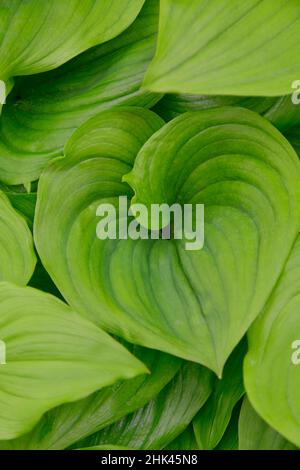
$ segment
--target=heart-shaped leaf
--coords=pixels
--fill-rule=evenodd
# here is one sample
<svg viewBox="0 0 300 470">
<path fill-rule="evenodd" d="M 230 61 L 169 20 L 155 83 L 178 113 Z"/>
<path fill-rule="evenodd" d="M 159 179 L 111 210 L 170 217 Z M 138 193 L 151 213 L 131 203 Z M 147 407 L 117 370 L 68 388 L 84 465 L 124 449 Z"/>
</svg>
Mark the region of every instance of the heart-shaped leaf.
<svg viewBox="0 0 300 470">
<path fill-rule="evenodd" d="M 220 108 L 181 115 L 154 134 L 138 154 L 133 171 L 126 178 L 136 191 L 136 200 L 150 207 L 152 203 L 203 203 L 205 207 L 205 247 L 199 251 L 186 251 L 185 240 L 98 240 L 96 234 L 97 221 L 96 210 L 101 202 L 119 203 L 119 195 L 132 197 L 132 191 L 122 180 L 132 165 L 140 147 L 162 123 L 148 110 L 113 110 L 104 112 L 93 118 L 76 131 L 66 147 L 66 157 L 54 161 L 43 174 L 39 185 L 35 224 L 35 241 L 43 263 L 64 296 L 75 309 L 108 330 L 132 342 L 204 364 L 221 374 L 225 361 L 263 307 L 282 269 L 296 236 L 300 223 L 300 178 L 299 161 L 292 147 L 272 125 L 255 113 L 241 108 Z"/>
<path fill-rule="evenodd" d="M 145 5 L 137 19 L 128 30 L 113 40 L 87 51 L 55 70 L 32 77 L 26 77 L 18 80 L 4 107 L 0 123 L 0 180 L 8 184 L 17 184 L 29 182 L 37 179 L 47 162 L 54 157 L 62 155 L 64 145 L 75 129 L 90 117 L 102 110 L 122 104 L 146 107 L 151 107 L 161 96 L 141 89 L 140 88 L 147 66 L 153 56 L 155 49 L 158 18 L 158 0 L 149 0 Z M 136 3 L 127 1 L 130 5 Z"/>
<path fill-rule="evenodd" d="M 177 242 L 177 260 L 192 292 L 186 296 L 187 306 L 183 309 L 189 312 L 189 334 L 186 321 L 176 332 L 179 337 L 183 335 L 183 328 L 186 328 L 186 341 L 189 346 L 193 344 L 193 359 L 199 361 L 219 372 L 230 353 L 264 305 L 288 255 L 299 227 L 299 162 L 293 149 L 277 130 L 264 119 L 252 112 L 241 108 L 219 108 L 181 115 L 165 126 L 150 139 L 138 154 L 133 171 L 125 178 L 135 190 L 134 202 L 145 204 L 149 210 L 152 203 L 205 204 L 205 249 L 198 251 L 185 251 L 185 243 Z M 175 306 L 171 303 L 176 293 L 164 281 L 164 275 L 160 281 L 168 295 L 168 306 L 172 304 L 172 327 L 175 328 Z M 191 307 L 191 298 L 195 304 Z"/>
<path fill-rule="evenodd" d="M 133 346 L 130 351 L 144 363 L 151 372 L 151 374 L 142 375 L 125 381 L 118 382 L 111 386 L 106 387 L 79 401 L 62 405 L 46 413 L 34 429 L 29 433 L 14 440 L 0 442 L 0 449 L 11 450 L 21 449 L 60 450 L 70 446 L 76 442 L 95 433 L 126 415 L 144 406 L 158 394 L 176 374 L 182 362 L 173 356 L 161 353 L 157 351 Z"/>
<path fill-rule="evenodd" d="M 206 401 L 211 392 L 212 386 L 212 373 L 203 367 L 192 363 L 185 363 L 181 368 L 172 381 L 160 392 L 156 398 L 152 400 L 143 408 L 138 410 L 133 414 L 125 417 L 120 421 L 108 427 L 96 434 L 76 444 L 76 447 L 83 447 L 108 444 L 112 444 L 120 446 L 125 446 L 134 449 L 162 449 L 186 429 L 197 412 Z"/>
<path fill-rule="evenodd" d="M 239 450 L 295 450 L 296 447 L 279 434 L 260 418 L 255 411 L 246 396 L 245 396 L 241 409 L 239 421 Z"/>
<path fill-rule="evenodd" d="M 255 322 L 249 332 L 249 351 L 245 358 L 244 373 L 245 386 L 250 400 L 255 409 L 266 422 L 293 443 L 300 447 L 300 405 L 299 398 L 300 376 L 300 319 L 299 315 L 300 301 L 300 238 L 298 238 L 285 268 L 276 287 L 263 312 Z"/>
<path fill-rule="evenodd" d="M 292 83 L 300 76 L 300 43 L 299 39 L 300 19 L 300 2 L 293 0 L 249 0 L 245 1 L 235 0 L 189 0 L 188 6 L 186 0 L 161 0 L 159 37 L 156 55 L 146 75 L 145 87 L 153 91 L 162 92 L 175 92 L 205 94 L 262 96 L 276 96 L 292 93 Z"/>
<path fill-rule="evenodd" d="M 33 74 L 57 67 L 86 49 L 109 40 L 119 34 L 132 23 L 142 7 L 144 0 L 69 0 L 65 2 L 58 0 L 10 0 L 1 2 L 0 7 L 0 79 L 5 80 L 12 76 Z"/>
<path fill-rule="evenodd" d="M 130 378 L 148 371 L 146 367 L 123 347 L 94 325 L 81 317 L 58 299 L 49 295 L 28 287 L 16 287 L 3 281 L 0 285 L 0 338 L 6 349 L 6 364 L 0 365 L 0 439 L 11 439 L 27 432 L 38 422 L 44 412 L 60 404 L 80 399 L 100 388 L 111 384 L 123 378 Z"/>
<path fill-rule="evenodd" d="M 36 261 L 33 245 L 32 235 L 23 217 L 16 212 L 11 205 L 8 199 L 2 191 L 0 191 L 0 281 L 9 281 L 21 285 L 26 285 L 33 273 L 35 267 Z"/>
</svg>

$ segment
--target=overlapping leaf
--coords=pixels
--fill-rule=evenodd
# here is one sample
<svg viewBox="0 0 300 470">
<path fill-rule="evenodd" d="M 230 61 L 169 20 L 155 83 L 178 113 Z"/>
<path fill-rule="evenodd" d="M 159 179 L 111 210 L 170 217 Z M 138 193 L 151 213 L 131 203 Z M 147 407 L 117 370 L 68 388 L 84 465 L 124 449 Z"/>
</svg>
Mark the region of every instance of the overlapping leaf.
<svg viewBox="0 0 300 470">
<path fill-rule="evenodd" d="M 10 184 L 26 183 L 38 178 L 46 163 L 55 156 L 60 156 L 66 142 L 74 130 L 87 119 L 101 110 L 122 104 L 150 107 L 159 99 L 159 95 L 140 89 L 146 68 L 152 57 L 155 49 L 158 18 L 158 0 L 149 0 L 132 26 L 122 34 L 111 41 L 87 51 L 56 70 L 33 77 L 23 78 L 18 81 L 4 108 L 0 124 L 0 180 Z"/>
<path fill-rule="evenodd" d="M 238 106 L 247 108 L 262 114 L 271 108 L 273 104 L 277 103 L 277 98 L 263 97 L 246 97 L 232 96 L 212 95 L 178 94 L 166 94 L 155 106 L 153 109 L 158 114 L 164 119 L 168 121 L 178 116 L 183 113 L 191 111 L 200 111 L 198 110 L 227 106 Z"/>
<path fill-rule="evenodd" d="M 212 450 L 219 444 L 228 426 L 234 408 L 244 393 L 242 370 L 243 358 L 246 351 L 246 345 L 242 342 L 232 354 L 225 366 L 223 378 L 215 383 L 213 391 L 208 400 L 198 413 L 193 422 L 194 430 L 196 438 L 199 448 L 206 450 Z"/>
<path fill-rule="evenodd" d="M 8 281 L 13 282 L 19 285 L 26 285 L 33 273 L 36 261 L 33 245 L 32 235 L 23 217 L 16 212 L 11 205 L 8 199 L 2 191 L 0 191 L 0 281 Z"/>
<path fill-rule="evenodd" d="M 220 371 L 226 359 L 254 318 L 258 315 L 279 275 L 296 235 L 299 225 L 299 163 L 294 152 L 282 135 L 261 117 L 242 108 L 220 108 L 182 115 L 165 126 L 150 139 L 138 155 L 133 171 L 126 179 L 136 191 L 135 202 L 144 203 L 149 208 L 152 203 L 205 203 L 205 245 L 203 251 L 186 251 L 183 243 L 177 242 L 177 250 L 181 268 L 192 290 L 185 300 L 187 304 L 183 311 L 189 311 L 189 331 L 186 335 L 188 346 L 193 343 L 194 360 L 199 360 L 215 370 Z M 168 303 L 172 308 L 173 329 L 176 309 L 172 302 L 175 294 L 161 277 L 162 288 L 168 293 Z M 179 338 L 187 326 L 186 322 L 176 332 Z M 184 284 L 182 279 L 181 286 L 182 293 Z"/>
<path fill-rule="evenodd" d="M 292 450 L 300 446 L 300 299 L 300 164 L 296 152 L 300 155 L 300 81 L 300 1 L 294 0 L 117 0 L 0 0 L 0 450 L 32 449 L 121 450 L 138 449 L 195 450 L 261 449 Z M 184 226 L 181 240 L 170 221 L 171 239 L 151 239 L 151 229 L 161 232 L 165 224 L 155 224 L 142 209 L 153 210 L 153 204 L 204 206 L 204 247 L 187 249 L 188 236 Z M 114 239 L 98 239 L 100 203 L 110 203 L 119 219 L 116 226 L 135 223 L 136 240 L 115 234 Z M 120 195 L 144 206 L 136 217 L 126 217 L 118 207 Z M 193 229 L 203 223 L 193 214 Z M 247 332 L 250 347 L 244 360 Z M 244 399 L 243 379 L 248 393 Z"/>
<path fill-rule="evenodd" d="M 296 105 L 292 100 L 292 96 L 284 96 L 277 99 L 273 103 L 271 107 L 265 112 L 264 111 L 264 116 L 278 128 L 282 132 L 287 132 L 290 128 L 300 124 L 300 105 Z"/>
<path fill-rule="evenodd" d="M 296 125 L 286 130 L 285 135 L 286 137 L 292 145 L 293 147 L 296 151 L 299 157 L 300 157 L 300 125 Z"/>
<path fill-rule="evenodd" d="M 212 373 L 201 366 L 190 363 L 185 363 L 171 382 L 160 392 L 156 398 L 152 400 L 143 408 L 138 410 L 133 414 L 126 417 L 96 434 L 78 443 L 76 447 L 83 447 L 109 444 L 136 449 L 162 449 L 186 429 L 197 412 L 206 401 L 211 392 L 212 386 Z"/>
<path fill-rule="evenodd" d="M 154 110 L 167 121 L 172 119 L 185 112 L 225 106 L 240 106 L 257 112 L 265 117 L 281 131 L 287 131 L 289 128 L 300 125 L 300 105 L 295 105 L 292 100 L 292 96 L 290 95 L 277 98 L 273 97 L 254 97 L 211 95 L 170 94 L 167 94 L 155 105 Z"/>
<path fill-rule="evenodd" d="M 246 357 L 244 370 L 245 386 L 251 402 L 255 409 L 264 420 L 281 434 L 296 445 L 300 447 L 300 405 L 299 398 L 300 376 L 300 366 L 298 362 L 297 348 L 300 344 L 300 319 L 299 315 L 300 301 L 300 238 L 298 238 L 285 268 L 278 283 L 263 312 L 251 328 L 249 334 L 249 351 Z"/>
<path fill-rule="evenodd" d="M 146 367 L 119 344 L 91 323 L 85 320 L 56 298 L 31 288 L 17 287 L 7 283 L 0 283 L 0 337 L 6 346 L 6 364 L 0 365 L 0 439 L 12 439 L 30 430 L 47 410 L 62 403 L 80 399 L 100 388 L 107 386 L 123 378 L 130 378 L 147 372 Z"/>
<path fill-rule="evenodd" d="M 32 229 L 36 202 L 36 190 L 32 192 L 27 190 L 23 185 L 13 186 L 8 186 L 4 184 L 0 184 L 0 188 L 10 201 L 12 206 L 20 213 L 23 215 L 29 227 Z"/>
<path fill-rule="evenodd" d="M 190 425 L 187 429 L 169 444 L 168 445 L 165 449 L 172 450 L 198 450 L 198 448 L 193 429 L 193 425 Z"/>
<path fill-rule="evenodd" d="M 231 419 L 227 428 L 221 440 L 215 450 L 238 450 L 239 446 L 238 429 L 238 425 L 239 417 L 240 413 L 241 403 L 238 403 L 235 407 L 233 411 Z"/>
<path fill-rule="evenodd" d="M 66 1 L 56 0 L 3 0 L 0 6 L 0 78 L 4 80 L 17 75 L 27 75 L 55 68 L 85 50 L 93 46 L 104 42 L 116 36 L 132 23 L 142 6 L 145 0 L 70 0 Z"/>
<path fill-rule="evenodd" d="M 181 361 L 174 357 L 152 350 L 136 347 L 132 347 L 132 352 L 136 357 L 141 359 L 152 373 L 124 381 L 118 382 L 112 386 L 104 388 L 81 400 L 73 403 L 65 404 L 46 413 L 36 427 L 28 434 L 17 439 L 0 443 L 0 449 L 12 450 L 21 449 L 46 450 L 63 449 L 118 420 L 139 408 L 144 406 L 158 394 L 174 376 L 181 365 Z"/>
<path fill-rule="evenodd" d="M 199 251 L 185 251 L 185 240 L 98 240 L 96 236 L 96 209 L 102 201 L 118 204 L 118 195 L 132 196 L 132 190 L 121 179 L 128 173 L 141 146 L 163 123 L 147 110 L 124 110 L 106 111 L 91 119 L 74 134 L 66 149 L 66 157 L 55 161 L 47 169 L 40 180 L 35 225 L 35 240 L 43 263 L 64 296 L 73 307 L 106 329 L 134 343 L 161 350 L 208 366 L 220 374 L 227 358 L 264 305 L 282 269 L 299 228 L 300 208 L 299 162 L 293 149 L 275 128 L 256 114 L 241 108 L 221 108 L 185 114 L 165 126 L 151 137 L 139 153 L 132 173 L 126 177 L 136 192 L 135 199 L 148 207 L 153 203 L 205 203 L 205 247 Z"/>
<path fill-rule="evenodd" d="M 277 96 L 292 93 L 292 84 L 300 75 L 300 44 L 299 39 L 300 17 L 300 5 L 298 1 L 290 0 L 246 0 L 242 2 L 238 0 L 189 0 L 188 6 L 186 0 L 161 0 L 159 39 L 156 55 L 146 75 L 145 86 L 153 91 L 162 92 L 175 92 L 209 94 L 262 96 Z"/>
<path fill-rule="evenodd" d="M 295 450 L 296 447 L 279 434 L 260 418 L 252 407 L 248 399 L 244 398 L 239 420 L 239 450 Z"/>
<path fill-rule="evenodd" d="M 86 450 L 90 451 L 109 450 L 111 451 L 116 450 L 132 450 L 126 447 L 116 446 L 112 444 L 107 444 L 105 445 L 101 445 L 90 447 L 79 449 L 76 450 Z"/>
</svg>

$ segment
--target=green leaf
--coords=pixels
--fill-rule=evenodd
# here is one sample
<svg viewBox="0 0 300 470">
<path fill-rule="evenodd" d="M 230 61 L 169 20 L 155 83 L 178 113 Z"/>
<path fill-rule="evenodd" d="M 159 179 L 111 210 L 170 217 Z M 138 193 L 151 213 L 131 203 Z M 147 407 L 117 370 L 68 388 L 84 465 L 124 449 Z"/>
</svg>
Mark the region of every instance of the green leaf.
<svg viewBox="0 0 300 470">
<path fill-rule="evenodd" d="M 36 193 L 30 193 L 26 194 L 9 192 L 11 193 L 6 193 L 13 207 L 24 216 L 28 225 L 32 230 L 33 224 L 34 216 L 36 201 Z"/>
<path fill-rule="evenodd" d="M 300 105 L 295 105 L 292 101 L 291 95 L 279 97 L 280 98 L 270 97 L 256 97 L 208 95 L 172 94 L 166 94 L 152 109 L 164 119 L 168 121 L 185 112 L 225 106 L 238 106 L 247 108 L 260 114 L 266 118 L 276 127 L 283 132 L 294 126 L 300 125 Z"/>
<path fill-rule="evenodd" d="M 300 366 L 296 364 L 298 360 L 297 343 L 300 339 L 300 319 L 299 315 L 300 301 L 300 238 L 298 238 L 290 256 L 287 264 L 264 310 L 249 331 L 249 351 L 245 358 L 244 373 L 244 378 L 246 390 L 253 407 L 265 421 L 287 439 L 300 447 L 300 407 L 299 398 L 300 376 Z"/>
<path fill-rule="evenodd" d="M 260 418 L 251 405 L 246 396 L 241 407 L 239 422 L 239 450 L 295 450 L 296 447 L 279 434 Z"/>
<path fill-rule="evenodd" d="M 244 107 L 262 114 L 268 110 L 278 101 L 276 98 L 264 97 L 247 97 L 233 96 L 211 95 L 174 94 L 166 94 L 152 109 L 165 120 L 168 121 L 185 112 L 227 106 L 237 106 Z"/>
<path fill-rule="evenodd" d="M 111 444 L 128 447 L 134 449 L 161 449 L 166 446 L 185 430 L 190 423 L 197 412 L 206 401 L 211 392 L 212 386 L 212 373 L 201 366 L 191 363 L 185 363 L 171 382 L 160 392 L 156 398 L 152 400 L 143 408 L 138 410 L 133 414 L 125 417 L 120 421 L 108 427 L 96 434 L 76 444 L 76 447 L 83 447 L 107 444 Z"/>
<path fill-rule="evenodd" d="M 292 82 L 300 75 L 300 44 L 299 40 L 300 18 L 300 3 L 293 0 L 263 0 L 247 0 L 242 2 L 238 0 L 189 0 L 188 7 L 186 0 L 161 0 L 160 24 L 157 51 L 155 57 L 148 70 L 144 84 L 147 89 L 158 92 L 259 96 L 277 96 L 292 93 Z"/>
<path fill-rule="evenodd" d="M 214 449 L 221 440 L 229 424 L 234 407 L 240 399 L 244 393 L 242 370 L 243 358 L 246 351 L 245 343 L 243 341 L 232 354 L 225 366 L 222 380 L 217 380 L 212 393 L 208 400 L 198 413 L 193 422 L 194 430 L 197 442 L 200 449 L 209 450 Z"/>
<path fill-rule="evenodd" d="M 65 158 L 58 159 L 49 165 L 40 180 L 35 222 L 35 240 L 42 262 L 64 297 L 73 308 L 108 330 L 128 341 L 201 363 L 221 374 L 224 363 L 264 305 L 283 267 L 300 225 L 300 170 L 298 158 L 292 148 L 279 132 L 264 119 L 252 112 L 241 108 L 219 108 L 182 115 L 151 136 L 163 124 L 152 112 L 143 109 L 112 110 L 101 113 L 79 128 L 68 143 Z M 205 203 L 205 247 L 199 251 L 186 251 L 185 240 L 99 240 L 96 236 L 97 219 L 95 211 L 102 201 L 117 204 L 119 195 L 132 197 L 132 191 L 124 181 L 124 174 L 128 173 L 140 148 L 147 139 L 135 162 L 133 172 L 125 177 L 136 191 L 136 200 L 150 207 L 152 203 Z"/>
<path fill-rule="evenodd" d="M 0 283 L 0 336 L 6 347 L 6 364 L 0 365 L 0 439 L 12 439 L 30 430 L 47 410 L 62 403 L 80 399 L 100 388 L 107 386 L 123 378 L 130 378 L 148 371 L 146 367 L 119 344 L 94 325 L 81 317 L 66 305 L 54 297 L 31 288 L 16 287 L 7 283 Z"/>
<path fill-rule="evenodd" d="M 179 359 L 159 352 L 138 347 L 130 347 L 130 351 L 145 364 L 151 373 L 124 381 L 120 381 L 111 386 L 106 387 L 79 401 L 62 405 L 46 413 L 34 429 L 28 434 L 14 440 L 0 442 L 0 449 L 7 449 L 60 450 L 70 446 L 76 442 L 98 431 L 128 414 L 143 406 L 157 395 L 176 374 L 181 364 Z"/>
<path fill-rule="evenodd" d="M 8 186 L 4 184 L 0 183 L 0 188 L 6 195 L 10 201 L 12 205 L 17 211 L 23 215 L 30 229 L 32 229 L 36 202 L 36 192 L 29 191 L 28 193 L 23 185 L 12 186 Z"/>
<path fill-rule="evenodd" d="M 26 285 L 31 277 L 35 267 L 36 262 L 36 258 L 33 246 L 32 235 L 23 217 L 14 210 L 5 194 L 0 190 L 0 281 L 7 281 L 15 283 L 19 285 Z"/>
<path fill-rule="evenodd" d="M 290 128 L 285 132 L 285 136 L 289 141 L 297 153 L 300 159 L 300 125 L 296 125 L 296 126 Z"/>
<path fill-rule="evenodd" d="M 59 291 L 53 282 L 51 278 L 47 272 L 44 268 L 40 260 L 38 258 L 37 263 L 34 272 L 28 284 L 28 285 L 37 289 L 51 294 L 59 298 L 63 299 Z"/>
<path fill-rule="evenodd" d="M 205 204 L 205 244 L 201 251 L 186 251 L 185 240 L 161 241 L 160 266 L 170 263 L 176 271 L 176 278 L 169 279 L 161 266 L 156 296 L 165 317 L 172 323 L 172 330 L 164 326 L 165 339 L 174 342 L 181 338 L 183 345 L 180 351 L 172 353 L 200 362 L 220 374 L 226 360 L 265 304 L 286 260 L 299 228 L 300 193 L 299 162 L 293 149 L 278 131 L 262 117 L 246 109 L 231 107 L 211 109 L 183 114 L 166 125 L 149 139 L 138 154 L 133 171 L 124 178 L 135 190 L 134 202 L 145 204 L 149 211 L 153 203 Z M 130 288 L 133 295 L 130 278 L 137 275 L 138 267 L 136 263 L 124 281 L 124 290 L 118 290 L 118 301 L 126 302 L 125 294 Z M 121 269 L 121 255 L 114 254 L 114 270 Z M 157 276 L 157 269 L 149 278 L 153 286 Z M 160 300 L 158 296 L 161 291 L 169 301 Z M 176 303 L 180 286 L 180 304 Z M 135 306 L 131 300 L 131 313 Z M 125 254 L 122 258 L 124 266 L 126 258 Z M 188 321 L 184 312 L 189 312 Z"/>
<path fill-rule="evenodd" d="M 238 435 L 238 424 L 241 405 L 240 401 L 233 410 L 230 422 L 221 440 L 215 449 L 216 450 L 238 450 L 239 446 Z"/>
<path fill-rule="evenodd" d="M 6 102 L 7 97 L 11 91 L 14 85 L 14 80 L 12 79 L 10 79 L 5 82 L 4 81 L 0 79 L 0 116 L 3 108 L 3 106 Z"/>
<path fill-rule="evenodd" d="M 113 40 L 89 50 L 54 71 L 19 79 L 4 108 L 0 122 L 0 179 L 8 184 L 24 183 L 37 179 L 48 161 L 62 154 L 64 145 L 75 129 L 90 117 L 105 109 L 121 105 L 150 107 L 162 96 L 140 89 L 146 68 L 154 54 L 156 41 L 158 16 L 158 0 L 149 0 L 136 20 L 129 29 Z M 139 2 L 122 0 L 120 4 L 128 3 L 132 5 Z"/>
<path fill-rule="evenodd" d="M 290 128 L 300 124 L 300 105 L 295 105 L 292 101 L 291 96 L 284 96 L 277 99 L 272 105 L 263 115 L 278 128 L 281 132 L 285 132 Z"/>
<path fill-rule="evenodd" d="M 195 437 L 192 424 L 186 430 L 175 439 L 168 445 L 165 448 L 165 450 L 199 450 L 197 444 Z"/>
<path fill-rule="evenodd" d="M 75 450 L 87 450 L 91 451 L 96 450 L 94 451 L 101 450 L 131 450 L 127 447 L 124 447 L 107 444 L 105 445 L 101 445 L 90 447 L 89 447 L 78 449 Z"/>
<path fill-rule="evenodd" d="M 57 67 L 86 49 L 109 40 L 121 33 L 124 29 L 130 25 L 137 15 L 145 0 L 69 0 L 65 2 L 58 0 L 48 0 L 47 2 L 39 0 L 10 0 L 1 2 L 0 9 L 0 78 L 4 81 L 11 77 L 19 75 L 28 75 L 52 69 Z"/>
</svg>

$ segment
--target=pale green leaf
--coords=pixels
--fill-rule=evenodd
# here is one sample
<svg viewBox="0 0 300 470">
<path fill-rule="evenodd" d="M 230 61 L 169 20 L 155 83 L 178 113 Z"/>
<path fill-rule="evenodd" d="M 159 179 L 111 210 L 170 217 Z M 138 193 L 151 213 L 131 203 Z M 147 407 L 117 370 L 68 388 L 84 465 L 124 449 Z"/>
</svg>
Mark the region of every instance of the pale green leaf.
<svg viewBox="0 0 300 470">
<path fill-rule="evenodd" d="M 146 367 L 123 347 L 94 325 L 81 317 L 57 298 L 28 287 L 17 287 L 8 283 L 0 283 L 0 338 L 6 346 L 6 364 L 0 364 L 0 439 L 12 439 L 30 430 L 46 411 L 62 403 L 81 399 L 100 388 L 107 386 L 123 378 L 130 378 L 148 371 Z"/>
<path fill-rule="evenodd" d="M 144 84 L 147 89 L 158 92 L 172 92 L 206 94 L 262 96 L 276 96 L 289 94 L 293 91 L 292 84 L 300 75 L 300 43 L 299 39 L 300 19 L 300 3 L 296 0 L 211 0 L 170 0 L 161 0 L 160 24 L 157 51 L 155 57 L 148 70 Z"/>
<path fill-rule="evenodd" d="M 27 75 L 52 69 L 57 67 L 86 49 L 109 40 L 116 36 L 132 23 L 142 7 L 144 0 L 69 0 L 65 1 L 59 0 L 2 0 L 0 6 L 0 79 L 5 80 L 16 75 Z"/>
<path fill-rule="evenodd" d="M 245 358 L 244 375 L 245 387 L 250 400 L 254 408 L 265 421 L 287 439 L 300 447 L 300 405 L 299 398 L 300 376 L 299 354 L 300 336 L 300 238 L 298 238 L 289 258 L 288 262 L 264 310 L 249 331 L 249 351 Z"/>
<path fill-rule="evenodd" d="M 107 330 L 132 342 L 201 363 L 221 374 L 224 363 L 264 305 L 283 267 L 300 225 L 300 165 L 294 150 L 274 127 L 258 115 L 245 109 L 228 107 L 184 114 L 162 128 L 148 139 L 163 123 L 151 111 L 134 109 L 105 111 L 78 128 L 66 147 L 66 156 L 51 163 L 42 176 L 39 185 L 35 225 L 35 240 L 42 262 L 63 295 L 74 309 L 87 316 Z M 132 197 L 132 190 L 122 181 L 130 170 L 138 153 L 133 171 L 125 177 L 136 191 L 135 199 L 149 207 L 153 203 L 205 203 L 205 245 L 202 251 L 186 251 L 185 240 L 98 240 L 96 234 L 97 223 L 96 210 L 101 201 L 117 204 L 119 195 Z"/>
<path fill-rule="evenodd" d="M 116 383 L 112 386 L 106 387 L 79 401 L 62 405 L 46 413 L 38 424 L 30 433 L 13 440 L 0 442 L 0 449 L 60 450 L 70 446 L 76 442 L 98 431 L 128 414 L 143 406 L 157 395 L 175 375 L 182 363 L 179 359 L 159 352 L 138 347 L 130 347 L 131 352 L 145 364 L 151 373 Z"/>
<path fill-rule="evenodd" d="M 156 274 L 157 270 L 149 275 L 157 300 L 165 317 L 170 319 L 172 330 L 164 326 L 165 338 L 178 343 L 179 338 L 184 342 L 178 355 L 198 361 L 220 373 L 227 358 L 265 304 L 286 260 L 299 228 L 300 193 L 299 161 L 292 147 L 274 127 L 259 115 L 243 108 L 227 107 L 186 113 L 176 118 L 151 137 L 138 154 L 133 171 L 124 178 L 135 190 L 134 202 L 145 204 L 149 211 L 153 203 L 205 204 L 205 247 L 199 251 L 186 251 L 185 240 L 162 241 L 155 255 L 160 257 L 160 279 Z M 135 307 L 130 278 L 141 268 L 137 263 L 126 271 L 131 273 L 123 282 L 124 292 L 119 289 L 117 294 L 119 302 Z M 126 264 L 126 255 L 113 253 L 114 279 L 121 268 L 121 263 Z M 176 277 L 166 276 L 171 268 L 176 270 Z M 129 302 L 125 292 L 130 289 L 132 294 Z M 150 304 L 152 296 L 147 292 Z M 177 293 L 180 285 L 180 299 Z"/>
<path fill-rule="evenodd" d="M 246 396 L 241 407 L 239 422 L 239 450 L 295 450 L 296 447 L 279 434 L 266 423 L 255 411 Z"/>
<path fill-rule="evenodd" d="M 48 161 L 62 154 L 64 145 L 75 129 L 90 117 L 105 109 L 121 105 L 151 107 L 161 96 L 140 89 L 144 74 L 155 50 L 158 15 L 158 0 L 149 0 L 136 20 L 129 29 L 115 39 L 87 51 L 55 70 L 30 77 L 19 79 L 4 108 L 0 122 L 0 180 L 10 184 L 24 183 L 37 179 Z M 128 3 L 123 0 L 119 3 Z"/>
</svg>

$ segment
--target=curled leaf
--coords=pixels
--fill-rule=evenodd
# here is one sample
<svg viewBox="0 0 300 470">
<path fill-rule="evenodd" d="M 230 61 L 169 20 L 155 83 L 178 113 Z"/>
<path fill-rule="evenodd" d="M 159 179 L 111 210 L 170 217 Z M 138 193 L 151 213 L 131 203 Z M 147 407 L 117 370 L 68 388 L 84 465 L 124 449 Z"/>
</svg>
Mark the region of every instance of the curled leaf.
<svg viewBox="0 0 300 470">
<path fill-rule="evenodd" d="M 294 150 L 275 128 L 257 114 L 241 108 L 220 108 L 182 115 L 161 128 L 163 122 L 149 110 L 133 109 L 104 111 L 78 129 L 66 146 L 66 157 L 54 161 L 42 175 L 39 185 L 35 225 L 35 241 L 43 264 L 70 305 L 106 329 L 132 342 L 201 363 L 221 374 L 225 361 L 263 307 L 278 277 L 298 231 L 300 218 L 300 166 Z M 132 197 L 132 190 L 124 181 L 129 182 L 136 192 L 135 200 L 150 208 L 153 203 L 205 204 L 205 244 L 202 250 L 186 251 L 185 240 L 146 240 L 98 239 L 96 233 L 97 222 L 96 211 L 101 201 L 118 207 L 118 196 Z"/>
</svg>

